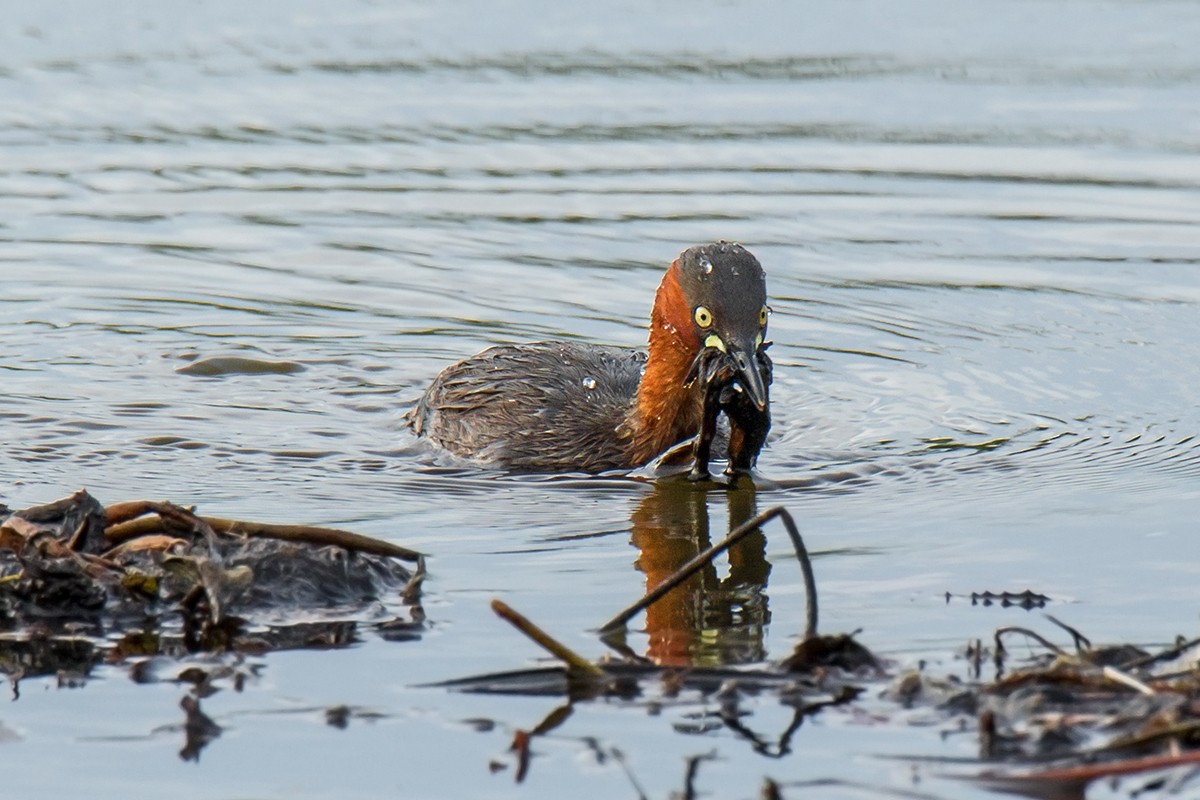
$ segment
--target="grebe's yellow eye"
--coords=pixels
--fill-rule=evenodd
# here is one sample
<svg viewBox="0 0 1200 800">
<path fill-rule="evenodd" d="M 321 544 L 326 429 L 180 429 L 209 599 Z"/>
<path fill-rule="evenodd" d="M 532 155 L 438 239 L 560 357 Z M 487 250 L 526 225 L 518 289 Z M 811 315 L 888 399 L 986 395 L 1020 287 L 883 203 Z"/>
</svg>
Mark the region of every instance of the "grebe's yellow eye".
<svg viewBox="0 0 1200 800">
<path fill-rule="evenodd" d="M 767 323 L 769 310 L 767 306 L 763 306 L 760 312 L 759 319 L 760 327 L 765 327 Z"/>
<path fill-rule="evenodd" d="M 697 325 L 702 328 L 707 328 L 711 326 L 713 322 L 713 316 L 709 309 L 704 306 L 697 306 L 694 312 L 694 318 Z"/>
</svg>

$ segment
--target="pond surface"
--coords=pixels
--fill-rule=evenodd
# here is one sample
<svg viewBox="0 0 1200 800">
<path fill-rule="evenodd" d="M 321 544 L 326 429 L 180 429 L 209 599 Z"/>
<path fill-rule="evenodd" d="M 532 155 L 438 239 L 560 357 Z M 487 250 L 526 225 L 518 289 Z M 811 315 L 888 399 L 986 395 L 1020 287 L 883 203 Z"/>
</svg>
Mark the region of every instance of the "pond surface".
<svg viewBox="0 0 1200 800">
<path fill-rule="evenodd" d="M 637 797 L 626 769 L 650 798 L 681 791 L 687 757 L 715 752 L 695 779 L 702 797 L 752 797 L 768 775 L 784 787 L 825 780 L 824 796 L 988 797 L 937 760 L 974 757 L 977 741 L 934 713 L 906 712 L 876 697 L 814 717 L 795 734 L 791 756 L 768 760 L 732 731 L 696 724 L 713 700 L 652 707 L 590 702 L 537 744 L 527 778 L 514 782 L 513 730 L 534 728 L 562 699 L 454 694 L 422 683 L 542 664 L 543 654 L 489 611 L 498 596 L 589 657 L 605 652 L 593 630 L 659 578 L 656 571 L 754 509 L 786 505 L 814 551 L 824 632 L 852 632 L 900 671 L 917 666 L 965 678 L 964 645 L 1008 623 L 1063 637 L 1036 612 L 971 605 L 970 592 L 1035 590 L 1052 598 L 1048 611 L 1099 641 L 1165 642 L 1196 630 L 1200 448 L 1200 5 L 1179 2 L 944 2 L 795 5 L 743 2 L 564 3 L 61 3 L 12 6 L 0 38 L 0 500 L 17 509 L 86 488 L 103 501 L 164 497 L 221 516 L 339 526 L 429 552 L 423 636 L 397 643 L 364 630 L 352 646 L 248 657 L 240 692 L 231 681 L 202 705 L 223 730 L 194 763 L 181 760 L 184 684 L 135 684 L 126 665 L 100 666 L 68 689 L 54 676 L 26 677 L 18 700 L 0 707 L 0 744 L 10 793 L 111 798 L 174 792 L 186 780 L 190 797 Z M 684 246 L 719 239 L 743 241 L 767 268 L 775 365 L 774 426 L 755 492 L 623 478 L 509 476 L 453 463 L 410 438 L 401 415 L 441 367 L 491 344 L 559 337 L 639 346 L 662 270 Z M 673 663 L 753 665 L 786 657 L 803 632 L 803 585 L 783 530 L 772 527 L 657 616 L 633 620 L 632 650 Z M 791 712 L 764 695 L 749 718 L 766 738 L 787 727 Z M 254 370 L 205 375 L 181 368 L 218 356 L 264 361 Z M 327 725 L 328 708 L 350 707 L 347 726 Z"/>
</svg>

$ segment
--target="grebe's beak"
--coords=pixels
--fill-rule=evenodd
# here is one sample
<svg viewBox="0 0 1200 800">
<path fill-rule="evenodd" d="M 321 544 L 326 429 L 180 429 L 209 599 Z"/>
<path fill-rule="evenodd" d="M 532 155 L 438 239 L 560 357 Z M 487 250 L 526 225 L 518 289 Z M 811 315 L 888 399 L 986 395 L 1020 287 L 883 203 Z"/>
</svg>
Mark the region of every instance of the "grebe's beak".
<svg viewBox="0 0 1200 800">
<path fill-rule="evenodd" d="M 771 343 L 760 344 L 761 338 L 729 346 L 723 338 L 716 334 L 710 334 L 704 342 L 704 346 L 695 356 L 685 379 L 685 384 L 691 386 L 698 379 L 707 384 L 716 379 L 722 380 L 725 386 L 732 386 L 734 390 L 744 392 L 759 412 L 766 411 L 769 402 L 767 387 L 762 374 L 759 354 L 760 348 L 764 350 Z"/>
<path fill-rule="evenodd" d="M 736 380 L 758 411 L 765 411 L 768 404 L 768 397 L 767 388 L 762 376 L 756 356 L 757 342 L 735 343 L 727 348 L 727 352 L 734 365 L 737 375 Z"/>
</svg>

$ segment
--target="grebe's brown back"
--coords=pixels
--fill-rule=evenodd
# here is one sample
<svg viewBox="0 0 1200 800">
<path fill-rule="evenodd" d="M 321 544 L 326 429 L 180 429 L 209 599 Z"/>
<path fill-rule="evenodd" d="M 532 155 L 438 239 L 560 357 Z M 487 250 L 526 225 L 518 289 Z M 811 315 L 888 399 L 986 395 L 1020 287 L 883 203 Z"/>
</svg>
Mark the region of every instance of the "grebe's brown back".
<svg viewBox="0 0 1200 800">
<path fill-rule="evenodd" d="M 443 370 L 409 413 L 408 422 L 415 432 L 454 453 L 515 471 L 600 471 L 641 467 L 676 444 L 699 433 L 707 389 L 697 375 L 700 353 L 722 359 L 733 379 L 723 394 L 729 401 L 731 468 L 744 471 L 752 467 L 769 426 L 770 363 L 765 354 L 767 316 L 765 277 L 757 258 L 740 245 L 721 242 L 687 249 L 671 265 L 659 285 L 651 315 L 648 352 L 562 341 L 495 346 Z M 748 416 L 754 416 L 751 435 L 743 435 L 738 426 Z"/>
</svg>

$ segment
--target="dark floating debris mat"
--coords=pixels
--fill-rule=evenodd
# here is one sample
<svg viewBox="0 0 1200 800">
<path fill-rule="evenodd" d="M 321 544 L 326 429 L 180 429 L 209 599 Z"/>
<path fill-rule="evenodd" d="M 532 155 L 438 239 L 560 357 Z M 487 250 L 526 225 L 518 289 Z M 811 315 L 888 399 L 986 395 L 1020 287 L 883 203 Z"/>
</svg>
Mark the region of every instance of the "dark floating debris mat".
<svg viewBox="0 0 1200 800">
<path fill-rule="evenodd" d="M 926 668 L 895 674 L 851 635 L 817 634 L 817 596 L 811 563 L 794 521 L 785 509 L 776 506 L 735 528 L 726 538 L 681 567 L 647 595 L 599 627 L 599 638 L 618 655 L 593 662 L 574 652 L 501 600 L 492 601 L 496 613 L 557 659 L 563 666 L 478 675 L 435 684 L 451 691 L 561 697 L 564 703 L 531 730 L 518 730 L 511 746 L 517 760 L 516 780 L 528 774 L 530 740 L 562 725 L 574 704 L 599 700 L 640 708 L 704 697 L 711 725 L 728 729 L 764 756 L 779 758 L 791 751 L 791 739 L 805 719 L 836 706 L 864 703 L 879 724 L 900 724 L 906 709 L 932 710 L 944 736 L 978 735 L 978 756 L 964 759 L 911 758 L 943 776 L 970 781 L 992 790 L 1048 799 L 1084 798 L 1092 782 L 1124 780 L 1129 796 L 1200 796 L 1200 639 L 1181 640 L 1155 653 L 1132 645 L 1094 647 L 1082 634 L 1049 615 L 1045 617 L 1073 640 L 1070 650 L 1029 628 L 1008 626 L 995 630 L 990 647 L 977 640 L 964 650 L 968 678 L 938 676 Z M 625 624 L 738 539 L 775 518 L 781 519 L 794 545 L 805 581 L 807 612 L 804 635 L 791 654 L 779 662 L 754 669 L 666 668 L 637 657 L 624 643 Z M 740 701 L 752 696 L 771 698 L 795 710 L 791 723 L 773 738 L 752 730 L 752 711 Z M 1035 642 L 1045 650 L 1012 669 L 1004 642 L 1018 636 Z M 1029 610 L 1051 602 L 1048 596 L 1029 591 L 986 595 Z M 761 797 L 786 797 L 791 789 L 803 795 L 811 786 L 775 782 L 766 778 Z M 685 797 L 696 796 L 692 786 L 705 755 L 688 762 Z M 996 672 L 992 681 L 981 676 L 989 662 Z"/>
<path fill-rule="evenodd" d="M 530 767 L 530 741 L 563 725 L 575 704 L 602 701 L 635 709 L 701 702 L 712 711 L 682 733 L 724 728 L 770 759 L 786 757 L 804 720 L 836 707 L 864 705 L 878 724 L 901 724 L 907 709 L 932 711 L 944 736 L 974 736 L 978 751 L 965 759 L 906 758 L 938 774 L 999 791 L 1040 798 L 1083 798 L 1097 780 L 1116 785 L 1131 796 L 1198 796 L 1200 789 L 1200 640 L 1183 638 L 1157 651 L 1129 645 L 1095 647 L 1082 634 L 1046 614 L 1058 630 L 1045 635 L 1026 626 L 997 628 L 990 642 L 972 641 L 962 654 L 967 676 L 946 676 L 927 668 L 898 672 L 848 634 L 817 634 L 817 594 L 809 555 L 790 513 L 778 506 L 748 520 L 596 629 L 599 639 L 615 653 L 596 662 L 575 653 L 501 600 L 492 601 L 496 613 L 557 659 L 562 665 L 465 677 L 433 685 L 451 691 L 560 698 L 545 720 L 514 735 L 515 778 L 522 781 Z M 84 681 L 97 662 L 126 663 L 138 683 L 168 679 L 192 685 L 183 700 L 185 744 L 180 756 L 193 759 L 222 729 L 200 710 L 200 701 L 219 684 L 239 685 L 262 667 L 244 657 L 286 648 L 334 648 L 356 641 L 364 625 L 384 639 L 420 639 L 425 621 L 419 598 L 425 563 L 421 554 L 378 540 L 332 529 L 261 524 L 206 517 L 170 503 L 141 501 L 103 506 L 84 490 L 57 502 L 13 512 L 0 505 L 0 667 L 17 695 L 22 677 L 51 674 L 67 687 Z M 626 624 L 732 545 L 777 518 L 782 522 L 794 546 L 805 584 L 807 615 L 798 645 L 779 662 L 750 669 L 662 667 L 638 656 L 625 642 Z M 753 729 L 753 699 L 774 700 L 794 712 L 785 729 L 769 734 Z M 1044 594 L 1027 591 L 973 594 L 974 603 L 1040 608 L 1052 601 Z M 1035 642 L 1041 650 L 1014 667 L 1004 647 L 1014 636 Z M 760 796 L 775 798 L 807 793 L 810 786 L 767 779 Z M 692 797 L 702 763 L 712 757 L 700 754 L 687 762 L 684 797 Z M 341 725 L 363 711 L 342 707 L 326 710 L 330 725 Z M 1049 638 L 1066 632 L 1073 644 L 1061 647 Z"/>
<path fill-rule="evenodd" d="M 336 529 L 255 523 L 199 516 L 191 510 L 166 502 L 138 501 L 104 506 L 84 490 L 56 502 L 12 512 L 0 504 L 0 669 L 16 684 L 21 677 L 48 674 L 85 675 L 94 663 L 157 655 L 182 656 L 220 652 L 262 653 L 280 649 L 342 646 L 355 640 L 364 624 L 386 639 L 419 638 L 423 625 L 419 596 L 425 567 L 421 554 L 390 543 Z"/>
</svg>

